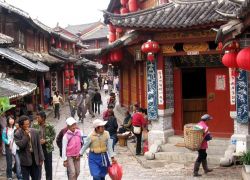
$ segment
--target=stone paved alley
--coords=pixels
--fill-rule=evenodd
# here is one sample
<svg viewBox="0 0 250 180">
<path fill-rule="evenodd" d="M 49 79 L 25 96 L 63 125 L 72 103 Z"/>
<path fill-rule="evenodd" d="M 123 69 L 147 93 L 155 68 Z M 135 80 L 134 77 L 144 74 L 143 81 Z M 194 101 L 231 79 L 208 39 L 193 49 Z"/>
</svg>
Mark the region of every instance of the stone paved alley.
<svg viewBox="0 0 250 180">
<path fill-rule="evenodd" d="M 117 145 L 115 150 L 117 155 L 118 162 L 122 164 L 124 172 L 123 180 L 181 180 L 198 179 L 192 177 L 192 165 L 186 165 L 173 163 L 169 164 L 163 168 L 146 169 L 142 167 L 131 152 L 127 147 L 121 147 Z M 202 179 L 227 180 L 238 180 L 242 178 L 240 173 L 241 167 L 232 167 L 228 168 L 216 167 L 214 171 L 208 175 L 202 176 Z M 53 153 L 53 170 L 54 180 L 66 180 L 67 178 L 65 168 L 63 167 L 63 163 L 59 155 L 59 151 L 56 145 L 55 151 Z M 61 128 L 65 126 L 65 120 L 69 115 L 69 109 L 66 104 L 61 110 L 62 115 L 60 121 L 53 119 L 52 115 L 47 119 L 54 125 L 58 134 Z M 81 160 L 81 171 L 80 175 L 78 179 L 87 180 L 92 179 L 89 172 L 87 158 L 85 154 Z M 79 123 L 79 127 L 87 134 L 92 130 L 92 124 L 93 118 L 88 114 L 83 124 Z M 2 176 L 0 176 L 0 179 L 5 179 L 5 158 L 2 156 L 0 156 L 0 162 L 1 160 L 0 168 Z M 110 179 L 107 175 L 106 179 Z M 42 179 L 45 179 L 44 174 Z M 103 109 L 107 107 L 103 107 Z"/>
</svg>

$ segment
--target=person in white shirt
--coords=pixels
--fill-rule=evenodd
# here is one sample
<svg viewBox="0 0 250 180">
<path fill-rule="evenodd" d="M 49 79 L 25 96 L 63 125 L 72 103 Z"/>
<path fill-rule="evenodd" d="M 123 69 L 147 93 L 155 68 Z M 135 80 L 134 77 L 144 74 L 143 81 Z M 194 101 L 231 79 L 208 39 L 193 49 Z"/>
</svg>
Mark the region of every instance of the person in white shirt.
<svg viewBox="0 0 250 180">
<path fill-rule="evenodd" d="M 53 97 L 53 104 L 55 116 L 54 118 L 58 118 L 59 121 L 60 118 L 60 103 L 64 101 L 63 100 L 61 96 L 60 96 L 58 91 L 56 91 Z"/>
</svg>

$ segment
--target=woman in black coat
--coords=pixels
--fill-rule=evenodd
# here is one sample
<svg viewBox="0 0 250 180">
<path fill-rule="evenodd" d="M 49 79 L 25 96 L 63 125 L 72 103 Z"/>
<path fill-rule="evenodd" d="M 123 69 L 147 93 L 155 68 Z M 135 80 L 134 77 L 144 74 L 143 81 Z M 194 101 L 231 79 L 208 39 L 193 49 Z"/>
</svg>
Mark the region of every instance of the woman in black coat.
<svg viewBox="0 0 250 180">
<path fill-rule="evenodd" d="M 113 149 L 114 151 L 114 147 L 117 142 L 117 132 L 118 126 L 116 116 L 115 118 L 113 110 L 110 109 L 108 112 L 108 116 L 106 125 L 105 126 L 105 130 L 109 132 L 110 136 L 110 137 L 113 141 Z"/>
</svg>

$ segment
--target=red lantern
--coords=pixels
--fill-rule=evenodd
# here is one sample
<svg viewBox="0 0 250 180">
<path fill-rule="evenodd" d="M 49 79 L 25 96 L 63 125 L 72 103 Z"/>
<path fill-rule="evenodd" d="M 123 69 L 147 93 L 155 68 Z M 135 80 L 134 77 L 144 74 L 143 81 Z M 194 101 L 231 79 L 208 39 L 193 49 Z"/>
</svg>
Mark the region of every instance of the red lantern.
<svg viewBox="0 0 250 180">
<path fill-rule="evenodd" d="M 128 2 L 128 0 L 120 0 L 120 2 L 122 6 L 126 6 L 126 5 Z"/>
<path fill-rule="evenodd" d="M 74 70 L 70 70 L 70 74 L 69 72 L 70 76 L 70 77 L 74 77 Z"/>
<path fill-rule="evenodd" d="M 64 67 L 66 69 L 70 68 L 69 67 L 68 64 L 65 64 Z"/>
<path fill-rule="evenodd" d="M 69 78 L 70 75 L 68 70 L 65 70 L 64 73 L 65 77 L 68 78 Z"/>
<path fill-rule="evenodd" d="M 107 55 L 103 56 L 102 56 L 101 60 L 101 64 L 107 64 L 108 63 L 108 59 Z"/>
<path fill-rule="evenodd" d="M 60 41 L 59 40 L 57 48 L 61 48 L 62 46 Z"/>
<path fill-rule="evenodd" d="M 54 45 L 55 44 L 55 40 L 54 37 L 51 37 L 51 44 Z"/>
<path fill-rule="evenodd" d="M 66 78 L 65 81 L 65 86 L 69 86 L 70 82 L 69 78 Z"/>
<path fill-rule="evenodd" d="M 236 59 L 237 57 L 237 53 L 235 52 L 231 52 L 224 54 L 224 56 L 222 58 L 222 62 L 226 67 L 231 68 L 236 68 L 238 67 Z"/>
<path fill-rule="evenodd" d="M 75 79 L 76 78 L 72 77 L 70 79 L 70 84 L 73 85 L 75 84 Z"/>
<path fill-rule="evenodd" d="M 115 41 L 116 39 L 116 34 L 111 32 L 109 34 L 109 42 L 111 43 Z"/>
<path fill-rule="evenodd" d="M 126 8 L 124 7 L 120 9 L 120 14 L 125 14 L 129 13 L 129 10 Z"/>
<path fill-rule="evenodd" d="M 238 67 L 244 70 L 250 70 L 250 47 L 248 47 L 243 49 L 238 53 L 237 58 L 237 63 Z"/>
<path fill-rule="evenodd" d="M 115 13 L 113 14 L 120 14 L 120 11 L 117 9 L 116 8 L 113 12 Z"/>
<path fill-rule="evenodd" d="M 129 8 L 129 11 L 132 12 L 136 12 L 138 9 L 138 5 L 137 0 L 129 0 L 128 4 Z"/>
<path fill-rule="evenodd" d="M 119 33 L 121 33 L 123 31 L 122 28 L 116 28 L 116 32 Z"/>
<path fill-rule="evenodd" d="M 113 52 L 113 61 L 111 62 L 120 62 L 122 60 L 123 56 L 122 50 L 120 49 Z"/>
<path fill-rule="evenodd" d="M 69 66 L 69 68 L 73 70 L 74 68 L 74 67 L 73 63 L 70 63 Z"/>
<path fill-rule="evenodd" d="M 147 53 L 149 52 L 156 53 L 160 50 L 159 44 L 157 42 L 149 40 L 148 42 L 147 40 L 147 42 L 143 44 L 141 48 L 142 52 Z"/>
<path fill-rule="evenodd" d="M 151 62 L 153 62 L 155 58 L 154 59 L 154 54 L 151 52 L 150 51 L 147 55 L 147 59 Z"/>
<path fill-rule="evenodd" d="M 109 57 L 110 62 L 113 62 L 114 60 L 114 56 L 113 52 L 110 52 Z"/>
<path fill-rule="evenodd" d="M 64 49 L 67 50 L 68 48 L 67 42 L 64 46 Z"/>
<path fill-rule="evenodd" d="M 113 33 L 115 33 L 116 29 L 115 28 L 112 24 L 107 25 L 109 26 L 109 31 Z"/>
<path fill-rule="evenodd" d="M 218 45 L 218 49 L 221 50 L 223 49 L 223 45 L 221 41 Z"/>
</svg>

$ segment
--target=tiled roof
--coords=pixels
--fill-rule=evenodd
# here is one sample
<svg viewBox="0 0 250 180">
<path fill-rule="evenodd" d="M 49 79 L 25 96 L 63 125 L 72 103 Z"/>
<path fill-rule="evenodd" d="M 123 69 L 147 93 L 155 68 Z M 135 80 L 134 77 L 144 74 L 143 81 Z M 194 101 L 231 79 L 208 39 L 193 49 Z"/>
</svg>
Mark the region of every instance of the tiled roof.
<svg viewBox="0 0 250 180">
<path fill-rule="evenodd" d="M 22 56 L 18 54 L 14 51 L 8 48 L 0 48 L 0 55 L 26 68 L 33 71 L 46 72 L 47 72 L 49 71 L 49 67 L 44 64 L 43 63 L 39 61 L 35 63 L 32 62 Z"/>
<path fill-rule="evenodd" d="M 35 84 L 19 80 L 12 78 L 7 78 L 2 75 L 4 74 L 0 72 L 0 97 L 8 97 L 11 99 L 15 99 L 23 97 L 31 93 L 35 90 L 37 86 Z"/>
<path fill-rule="evenodd" d="M 79 34 L 83 33 L 84 35 L 85 31 L 86 31 L 90 30 L 97 25 L 101 23 L 99 21 L 97 22 L 92 23 L 77 25 L 68 25 L 65 29 L 70 32 L 76 35 Z"/>
<path fill-rule="evenodd" d="M 212 25 L 212 23 L 220 22 L 223 18 L 224 21 L 226 19 L 221 15 L 216 12 L 217 9 L 226 13 L 232 12 L 235 8 L 235 4 L 228 1 L 208 0 L 172 0 L 171 2 L 149 9 L 127 14 L 123 15 L 113 14 L 105 11 L 105 22 L 107 23 L 111 22 L 114 26 L 129 28 L 138 29 L 142 28 L 147 29 L 172 29 L 185 28 L 202 25 Z"/>
<path fill-rule="evenodd" d="M 0 44 L 10 44 L 14 42 L 14 39 L 13 38 L 1 33 L 0 34 Z"/>
<path fill-rule="evenodd" d="M 92 31 L 94 32 L 91 32 L 85 35 L 81 36 L 81 38 L 83 41 L 96 39 L 100 39 L 105 38 L 107 39 L 108 33 L 109 31 L 107 26 L 103 25 L 103 26 L 96 28 L 97 29 Z"/>
<path fill-rule="evenodd" d="M 51 64 L 64 63 L 64 61 L 60 60 L 60 59 L 50 55 L 47 53 L 30 52 L 28 52 L 24 50 L 16 48 L 11 47 L 10 49 L 14 51 L 18 54 L 22 56 L 23 56 L 23 57 L 35 62 L 39 61 L 47 64 Z"/>
<path fill-rule="evenodd" d="M 100 64 L 94 61 L 89 60 L 85 58 L 83 58 L 79 60 L 76 62 L 76 65 L 91 66 L 96 68 L 97 69 L 101 69 L 103 66 Z"/>
<path fill-rule="evenodd" d="M 89 49 L 82 51 L 81 55 L 85 56 L 83 57 L 91 58 L 101 56 L 106 54 L 112 50 L 117 49 L 123 46 L 127 46 L 128 45 L 137 39 L 138 39 L 139 35 L 140 34 L 136 31 L 133 31 L 129 32 L 120 38 L 108 45 L 102 48 L 94 49 Z"/>
</svg>

